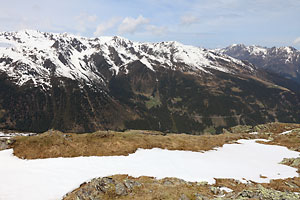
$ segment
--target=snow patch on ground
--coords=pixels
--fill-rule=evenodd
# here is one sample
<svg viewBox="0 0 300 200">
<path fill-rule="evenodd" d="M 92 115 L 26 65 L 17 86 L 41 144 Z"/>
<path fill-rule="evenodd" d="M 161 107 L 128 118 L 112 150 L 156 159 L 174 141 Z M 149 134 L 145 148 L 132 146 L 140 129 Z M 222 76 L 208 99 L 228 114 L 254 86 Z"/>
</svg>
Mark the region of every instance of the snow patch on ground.
<svg viewBox="0 0 300 200">
<path fill-rule="evenodd" d="M 248 134 L 255 135 L 260 134 L 257 132 L 251 132 Z"/>
<path fill-rule="evenodd" d="M 68 192 L 76 188 L 82 183 L 93 178 L 107 176 L 115 174 L 128 174 L 132 176 L 153 176 L 158 178 L 171 177 L 175 177 L 191 181 L 208 181 L 210 184 L 215 182 L 214 178 L 233 178 L 241 181 L 250 180 L 258 182 L 267 182 L 271 179 L 285 178 L 298 176 L 297 169 L 278 163 L 285 158 L 299 157 L 299 153 L 280 146 L 260 144 L 253 140 L 239 140 L 237 144 L 226 144 L 220 148 L 202 153 L 198 152 L 165 150 L 156 148 L 147 150 L 141 149 L 134 153 L 127 156 L 90 157 L 60 158 L 29 160 L 23 160 L 13 156 L 13 149 L 0 151 L 0 199 L 11 200 L 48 200 L 59 199 Z M 259 174 L 263 174 L 268 178 L 261 178 Z"/>
<path fill-rule="evenodd" d="M 290 133 L 294 130 L 290 130 L 288 131 L 286 131 L 279 134 L 281 135 L 285 135 Z"/>
<path fill-rule="evenodd" d="M 220 187 L 220 190 L 222 190 L 228 193 L 232 192 L 233 190 L 227 187 Z"/>
<path fill-rule="evenodd" d="M 8 133 L 0 132 L 0 138 L 5 137 L 5 138 L 9 138 L 17 136 L 30 136 L 37 135 L 37 133 Z"/>
</svg>

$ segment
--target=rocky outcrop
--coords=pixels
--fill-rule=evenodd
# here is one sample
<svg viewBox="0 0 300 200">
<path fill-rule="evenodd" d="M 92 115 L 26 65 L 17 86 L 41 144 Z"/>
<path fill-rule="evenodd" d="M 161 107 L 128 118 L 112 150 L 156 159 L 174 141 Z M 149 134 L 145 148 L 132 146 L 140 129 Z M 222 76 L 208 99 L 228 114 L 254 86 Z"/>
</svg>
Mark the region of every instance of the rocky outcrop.
<svg viewBox="0 0 300 200">
<path fill-rule="evenodd" d="M 123 196 L 126 196 L 133 191 L 135 187 L 140 187 L 143 185 L 142 184 L 136 181 L 129 179 L 124 179 L 123 181 L 119 181 L 115 179 L 109 177 L 106 177 L 102 178 L 97 178 L 92 180 L 88 183 L 84 183 L 79 189 L 74 191 L 73 194 L 67 194 L 65 198 L 66 199 L 86 200 L 89 199 L 111 199 Z"/>
<path fill-rule="evenodd" d="M 3 150 L 11 148 L 11 145 L 16 141 L 14 139 L 0 138 L 0 151 Z"/>
<path fill-rule="evenodd" d="M 269 200 L 298 200 L 300 197 L 300 195 L 292 192 L 285 192 L 277 191 L 273 189 L 267 189 L 259 185 L 258 186 L 258 187 L 251 189 L 244 190 L 238 195 L 236 199 L 240 200 L 249 199 Z"/>
<path fill-rule="evenodd" d="M 300 157 L 296 158 L 285 158 L 282 162 L 281 160 L 281 164 L 282 164 L 288 165 L 292 167 L 299 168 L 300 170 Z"/>
<path fill-rule="evenodd" d="M 247 185 L 244 185 L 245 189 L 239 189 L 236 184 L 232 184 L 233 190 L 227 188 L 227 190 L 217 185 L 208 185 L 207 183 L 187 182 L 183 180 L 174 178 L 167 178 L 160 180 L 154 178 L 146 177 L 134 178 L 120 175 L 120 176 L 97 178 L 92 180 L 88 183 L 84 183 L 77 189 L 67 194 L 64 198 L 64 200 L 69 200 L 112 199 L 167 199 L 190 200 L 245 200 L 249 199 L 268 200 L 298 200 L 300 197 L 298 193 L 286 191 L 280 191 L 266 188 L 261 185 L 252 183 Z"/>
</svg>

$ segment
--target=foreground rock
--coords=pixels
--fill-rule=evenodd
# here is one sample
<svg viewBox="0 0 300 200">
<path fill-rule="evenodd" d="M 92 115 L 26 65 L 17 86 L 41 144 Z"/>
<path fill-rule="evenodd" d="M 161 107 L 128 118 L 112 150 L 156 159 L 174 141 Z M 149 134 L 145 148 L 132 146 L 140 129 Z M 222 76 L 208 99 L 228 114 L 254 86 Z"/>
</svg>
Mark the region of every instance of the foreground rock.
<svg viewBox="0 0 300 200">
<path fill-rule="evenodd" d="M 270 200 L 295 200 L 300 198 L 300 195 L 296 193 L 290 192 L 285 192 L 277 191 L 273 189 L 267 189 L 262 186 L 259 185 L 258 187 L 247 190 L 242 191 L 238 196 L 237 199 L 251 199 Z"/>
<path fill-rule="evenodd" d="M 2 138 L 0 138 L 0 151 L 3 150 L 11 148 L 11 145 L 16 141 L 14 139 Z"/>
<path fill-rule="evenodd" d="M 190 200 L 208 200 L 212 199 L 219 200 L 233 200 L 237 199 L 244 200 L 248 199 L 271 200 L 298 200 L 300 197 L 299 193 L 293 192 L 288 190 L 284 191 L 279 191 L 274 189 L 270 189 L 258 184 L 253 183 L 249 184 L 243 184 L 234 180 L 223 182 L 224 185 L 229 184 L 231 189 L 220 185 L 219 181 L 214 185 L 209 185 L 203 182 L 187 182 L 183 180 L 175 178 L 167 178 L 159 180 L 149 177 L 143 177 L 135 178 L 124 175 L 117 175 L 112 177 L 96 178 L 87 183 L 82 184 L 79 188 L 67 194 L 64 198 L 64 200 L 84 200 L 117 199 L 167 199 Z"/>
</svg>

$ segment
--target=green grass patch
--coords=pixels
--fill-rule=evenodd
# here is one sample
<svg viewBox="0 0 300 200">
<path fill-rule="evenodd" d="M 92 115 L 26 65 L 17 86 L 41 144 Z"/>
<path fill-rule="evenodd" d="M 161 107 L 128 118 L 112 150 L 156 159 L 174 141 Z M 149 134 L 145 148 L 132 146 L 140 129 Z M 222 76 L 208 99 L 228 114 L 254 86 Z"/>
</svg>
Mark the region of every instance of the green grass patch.
<svg viewBox="0 0 300 200">
<path fill-rule="evenodd" d="M 150 96 L 148 102 L 147 100 L 145 104 L 148 110 L 149 109 L 150 109 L 154 107 L 160 107 L 162 103 L 161 102 L 158 96 L 152 97 L 154 96 Z"/>
</svg>

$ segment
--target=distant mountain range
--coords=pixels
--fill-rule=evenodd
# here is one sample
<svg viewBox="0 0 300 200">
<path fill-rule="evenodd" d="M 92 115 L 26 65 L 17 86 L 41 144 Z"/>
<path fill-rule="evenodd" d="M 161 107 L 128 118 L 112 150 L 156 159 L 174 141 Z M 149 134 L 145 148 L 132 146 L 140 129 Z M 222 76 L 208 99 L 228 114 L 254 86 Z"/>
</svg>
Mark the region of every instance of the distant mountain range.
<svg viewBox="0 0 300 200">
<path fill-rule="evenodd" d="M 297 76 L 287 79 L 281 75 L 290 73 L 270 73 L 256 63 L 237 59 L 227 55 L 226 49 L 220 50 L 210 50 L 186 45 L 176 42 L 144 43 L 134 42 L 121 37 L 110 37 L 88 38 L 66 34 L 46 33 L 30 30 L 15 32 L 0 32 L 0 128 L 42 132 L 51 128 L 63 131 L 80 132 L 88 132 L 100 129 L 112 129 L 116 130 L 133 129 L 146 129 L 176 132 L 184 132 L 198 134 L 205 132 L 216 133 L 227 127 L 239 124 L 255 124 L 273 121 L 292 122 L 300 122 L 300 97 L 298 87 L 293 80 L 297 80 Z"/>
<path fill-rule="evenodd" d="M 295 81 L 300 83 L 300 51 L 292 47 L 278 47 L 280 48 L 275 47 L 269 48 L 258 46 L 246 46 L 242 44 L 236 44 L 225 48 L 217 50 L 217 52 L 225 54 L 233 57 L 239 59 L 247 61 L 253 64 L 258 67 L 280 75 L 284 77 Z"/>
</svg>

